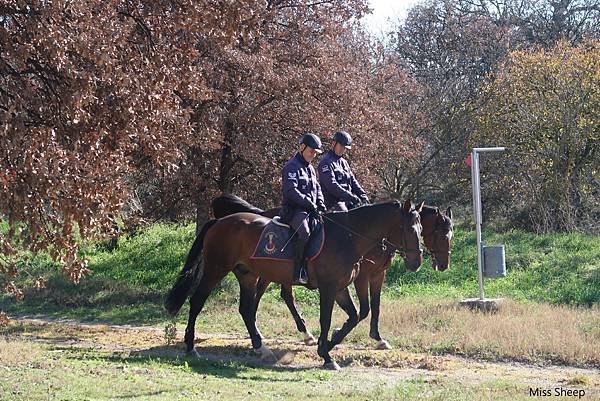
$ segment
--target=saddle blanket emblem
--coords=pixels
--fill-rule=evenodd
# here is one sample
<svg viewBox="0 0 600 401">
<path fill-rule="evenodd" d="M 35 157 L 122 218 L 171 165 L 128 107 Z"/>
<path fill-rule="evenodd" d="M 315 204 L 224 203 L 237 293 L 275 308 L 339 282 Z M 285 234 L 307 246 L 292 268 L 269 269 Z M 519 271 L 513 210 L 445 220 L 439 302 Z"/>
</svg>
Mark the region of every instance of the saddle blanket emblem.
<svg viewBox="0 0 600 401">
<path fill-rule="evenodd" d="M 294 256 L 295 238 L 290 240 L 294 232 L 290 227 L 269 222 L 262 232 L 254 252 L 251 258 L 256 259 L 286 260 L 293 261 Z M 324 244 L 325 234 L 323 229 L 318 228 L 311 236 L 307 245 L 306 253 L 306 257 L 309 261 L 315 259 L 320 253 Z"/>
<path fill-rule="evenodd" d="M 267 239 L 267 243 L 266 243 L 264 248 L 264 252 L 269 255 L 273 255 L 277 249 L 275 241 L 275 238 L 277 238 L 277 234 L 272 231 L 268 231 L 265 235 Z"/>
</svg>

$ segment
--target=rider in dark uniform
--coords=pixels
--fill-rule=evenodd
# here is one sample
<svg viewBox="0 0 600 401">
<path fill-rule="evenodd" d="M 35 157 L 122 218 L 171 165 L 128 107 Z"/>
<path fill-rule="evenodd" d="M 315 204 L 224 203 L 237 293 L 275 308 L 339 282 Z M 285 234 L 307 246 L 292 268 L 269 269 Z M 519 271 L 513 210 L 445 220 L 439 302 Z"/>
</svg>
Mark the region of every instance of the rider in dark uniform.
<svg viewBox="0 0 600 401">
<path fill-rule="evenodd" d="M 284 166 L 282 172 L 283 191 L 282 210 L 282 219 L 290 224 L 293 229 L 297 231 L 298 238 L 295 242 L 294 255 L 295 264 L 294 275 L 294 284 L 307 284 L 308 280 L 304 259 L 305 246 L 310 236 L 311 230 L 311 220 L 318 220 L 320 216 L 326 209 L 323 196 L 315 170 L 310 163 L 318 153 L 322 153 L 320 138 L 312 133 L 306 133 L 300 139 L 299 151 Z"/>
<path fill-rule="evenodd" d="M 334 135 L 331 149 L 324 156 L 318 166 L 319 180 L 322 187 L 326 206 L 328 210 L 337 211 L 347 211 L 348 209 L 356 206 L 362 202 L 370 203 L 366 193 L 360 185 L 353 174 L 347 161 L 342 157 L 346 150 L 351 148 L 352 143 L 352 139 L 350 135 L 343 131 L 338 131 Z"/>
</svg>

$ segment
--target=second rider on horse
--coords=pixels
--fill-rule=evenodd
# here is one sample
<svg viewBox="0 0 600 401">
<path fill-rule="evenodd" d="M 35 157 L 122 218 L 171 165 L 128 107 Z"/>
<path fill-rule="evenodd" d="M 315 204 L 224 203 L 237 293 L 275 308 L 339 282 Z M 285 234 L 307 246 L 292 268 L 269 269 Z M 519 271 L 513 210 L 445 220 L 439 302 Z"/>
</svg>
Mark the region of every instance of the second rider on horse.
<svg viewBox="0 0 600 401">
<path fill-rule="evenodd" d="M 369 200 L 365 192 L 356 179 L 348 163 L 343 157 L 347 149 L 351 149 L 352 139 L 348 133 L 343 131 L 339 131 L 334 134 L 331 148 L 324 156 L 318 166 L 319 180 L 322 187 L 326 206 L 330 211 L 347 211 L 357 206 L 361 203 L 369 203 Z"/>
</svg>

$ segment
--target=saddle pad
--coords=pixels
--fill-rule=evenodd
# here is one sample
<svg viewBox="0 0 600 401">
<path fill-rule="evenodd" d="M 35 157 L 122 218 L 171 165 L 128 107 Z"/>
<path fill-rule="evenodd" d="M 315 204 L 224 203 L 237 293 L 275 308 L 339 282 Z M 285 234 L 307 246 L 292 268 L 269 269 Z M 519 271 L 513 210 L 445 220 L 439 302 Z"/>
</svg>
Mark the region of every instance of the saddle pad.
<svg viewBox="0 0 600 401">
<path fill-rule="evenodd" d="M 294 232 L 290 227 L 270 221 L 265 227 L 262 232 L 252 257 L 254 259 L 288 260 L 293 262 L 294 254 L 294 242 L 296 238 L 290 239 Z M 324 244 L 325 234 L 320 223 L 309 239 L 306 250 L 306 258 L 310 261 L 316 258 L 320 253 Z"/>
</svg>

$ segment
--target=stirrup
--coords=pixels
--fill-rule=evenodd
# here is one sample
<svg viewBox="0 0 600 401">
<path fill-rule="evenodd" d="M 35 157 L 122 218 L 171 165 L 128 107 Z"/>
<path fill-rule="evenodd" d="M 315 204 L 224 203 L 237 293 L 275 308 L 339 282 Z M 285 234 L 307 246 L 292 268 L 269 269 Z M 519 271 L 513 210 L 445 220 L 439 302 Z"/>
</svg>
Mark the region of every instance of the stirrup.
<svg viewBox="0 0 600 401">
<path fill-rule="evenodd" d="M 298 277 L 295 277 L 292 283 L 292 285 L 307 285 L 308 281 L 307 272 L 305 268 L 300 268 L 300 269 Z"/>
</svg>

